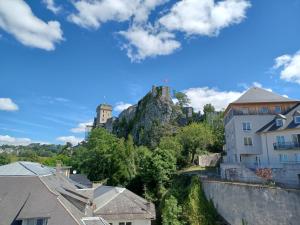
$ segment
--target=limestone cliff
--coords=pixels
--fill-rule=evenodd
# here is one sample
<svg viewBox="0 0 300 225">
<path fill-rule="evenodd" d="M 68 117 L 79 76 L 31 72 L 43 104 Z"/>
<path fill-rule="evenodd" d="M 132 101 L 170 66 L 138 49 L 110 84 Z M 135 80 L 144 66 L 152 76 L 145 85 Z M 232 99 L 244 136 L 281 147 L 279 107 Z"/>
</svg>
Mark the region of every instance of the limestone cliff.
<svg viewBox="0 0 300 225">
<path fill-rule="evenodd" d="M 170 95 L 170 91 L 168 87 L 156 87 L 154 86 L 150 92 L 139 101 L 136 105 L 132 106 L 125 110 L 120 114 L 118 119 L 114 122 L 113 131 L 116 134 L 121 137 L 125 137 L 131 134 L 136 144 L 141 144 L 146 145 L 153 148 L 157 146 L 158 143 L 161 136 L 166 134 L 175 132 L 178 125 L 178 119 L 183 114 L 180 108 L 174 104 Z"/>
</svg>

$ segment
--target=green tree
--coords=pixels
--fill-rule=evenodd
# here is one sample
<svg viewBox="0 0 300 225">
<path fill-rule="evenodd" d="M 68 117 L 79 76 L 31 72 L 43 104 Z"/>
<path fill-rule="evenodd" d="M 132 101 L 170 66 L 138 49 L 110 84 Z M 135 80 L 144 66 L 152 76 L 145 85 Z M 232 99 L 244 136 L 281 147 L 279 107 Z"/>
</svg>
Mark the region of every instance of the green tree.
<svg viewBox="0 0 300 225">
<path fill-rule="evenodd" d="M 174 96 L 178 101 L 178 105 L 181 107 L 188 106 L 190 104 L 190 100 L 186 94 L 182 92 L 178 92 L 174 91 Z"/>
<path fill-rule="evenodd" d="M 203 110 L 204 116 L 205 118 L 208 114 L 216 112 L 215 111 L 215 109 L 213 105 L 211 104 L 206 104 L 205 106 L 204 104 Z"/>
<path fill-rule="evenodd" d="M 0 156 L 0 167 L 2 165 L 9 164 L 11 161 L 9 155 L 6 153 L 1 153 Z"/>
<path fill-rule="evenodd" d="M 162 210 L 162 225 L 180 225 L 182 224 L 179 219 L 180 216 L 182 212 L 182 207 L 178 205 L 178 202 L 176 198 L 172 195 L 169 195 L 164 201 L 163 207 Z"/>
<path fill-rule="evenodd" d="M 193 177 L 191 182 L 185 204 L 185 209 L 184 209 L 186 217 L 190 225 L 215 225 L 217 220 L 217 214 L 212 203 L 206 199 L 201 183 L 198 177 Z"/>
<path fill-rule="evenodd" d="M 207 148 L 215 142 L 213 140 L 214 136 L 211 127 L 204 123 L 194 123 L 182 128 L 178 135 L 177 134 L 179 141 L 183 147 L 184 153 L 186 160 L 190 159 L 190 162 L 193 163 L 195 158 L 196 153 L 197 154 L 203 154 L 209 149 Z"/>
</svg>

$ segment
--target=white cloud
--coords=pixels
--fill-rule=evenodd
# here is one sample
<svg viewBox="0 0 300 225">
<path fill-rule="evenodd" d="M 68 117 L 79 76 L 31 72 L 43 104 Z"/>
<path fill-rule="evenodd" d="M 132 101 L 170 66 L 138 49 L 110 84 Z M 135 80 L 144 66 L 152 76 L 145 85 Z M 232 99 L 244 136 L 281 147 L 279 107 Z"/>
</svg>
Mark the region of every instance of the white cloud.
<svg viewBox="0 0 300 225">
<path fill-rule="evenodd" d="M 56 5 L 54 0 L 43 0 L 43 3 L 46 5 L 47 9 L 51 11 L 55 14 L 56 14 L 62 10 L 62 7 Z"/>
<path fill-rule="evenodd" d="M 10 98 L 0 98 L 0 112 L 1 110 L 4 111 L 17 111 L 19 109 L 17 104 L 13 102 Z"/>
<path fill-rule="evenodd" d="M 99 28 L 102 23 L 109 21 L 116 21 L 120 22 L 128 20 L 134 13 L 138 5 L 139 1 L 137 0 L 105 0 L 99 1 L 95 0 L 89 1 L 91 0 L 80 0 L 78 1 L 74 1 L 73 4 L 76 9 L 79 13 L 69 15 L 68 19 L 74 23 L 80 26 L 87 28 Z"/>
<path fill-rule="evenodd" d="M 116 104 L 114 108 L 114 111 L 119 112 L 121 112 L 126 109 L 130 107 L 131 106 L 133 105 L 129 103 L 119 102 L 117 103 Z"/>
<path fill-rule="evenodd" d="M 149 18 L 150 13 L 159 6 L 169 2 L 169 0 L 75 0 L 72 2 L 76 11 L 68 16 L 68 20 L 82 27 L 87 28 L 98 29 L 104 23 L 110 21 L 122 22 L 126 21 L 130 21 L 130 27 L 126 30 L 118 33 L 126 39 L 126 43 L 122 45 L 122 49 L 126 49 L 128 57 L 134 62 L 138 62 L 148 57 L 152 57 L 171 54 L 181 47 L 181 43 L 176 40 L 176 31 L 181 31 L 189 35 L 206 35 L 210 36 L 219 34 L 220 30 L 230 25 L 240 23 L 246 16 L 246 11 L 250 6 L 250 2 L 246 0 L 226 0 L 214 2 L 216 0 L 182 0 L 173 5 L 168 13 L 157 20 L 151 25 Z"/>
<path fill-rule="evenodd" d="M 280 71 L 280 78 L 283 80 L 300 84 L 300 52 L 299 50 L 296 54 L 292 55 L 284 55 L 280 56 L 275 59 L 275 65 L 272 67 L 275 69 L 279 69 Z"/>
<path fill-rule="evenodd" d="M 58 137 L 57 140 L 61 142 L 66 143 L 68 142 L 72 144 L 73 145 L 77 145 L 78 143 L 83 141 L 83 138 L 81 138 L 73 136 L 60 136 L 62 137 Z"/>
<path fill-rule="evenodd" d="M 16 145 L 14 146 L 21 145 L 28 145 L 33 142 L 32 141 L 32 140 L 28 138 L 17 138 L 6 135 L 0 135 L 0 146 L 3 145 Z"/>
<path fill-rule="evenodd" d="M 89 126 L 90 126 L 94 123 L 91 121 L 87 121 L 89 122 L 79 123 L 77 127 L 71 129 L 71 132 L 76 133 L 84 133 L 86 131 L 86 127 Z"/>
<path fill-rule="evenodd" d="M 246 16 L 246 11 L 251 5 L 249 1 L 245 0 L 225 0 L 221 1 L 209 0 L 181 0 L 175 4 L 167 14 L 161 18 L 160 18 L 159 22 L 168 29 L 174 31 L 179 31 L 187 33 L 189 35 L 197 35 L 214 36 L 219 34 L 220 30 L 233 24 L 237 24 L 241 22 Z"/>
<path fill-rule="evenodd" d="M 207 87 L 201 87 L 197 88 L 191 88 L 183 91 L 188 97 L 191 101 L 191 105 L 195 110 L 196 111 L 201 111 L 203 110 L 203 106 L 207 104 L 212 104 L 215 108 L 216 110 L 220 110 L 225 109 L 228 105 L 230 103 L 234 101 L 240 97 L 244 92 L 226 91 L 220 91 L 216 89 Z"/>
<path fill-rule="evenodd" d="M 19 41 L 24 45 L 32 47 L 39 48 L 46 50 L 55 50 L 55 44 L 63 40 L 62 34 L 63 33 L 60 27 L 60 23 L 56 21 L 45 22 L 34 15 L 30 7 L 25 1 L 21 0 L 0 0 L 0 28 L 1 28 L 15 37 Z"/>
<path fill-rule="evenodd" d="M 126 31 L 121 31 L 120 34 L 129 42 L 122 47 L 127 50 L 127 54 L 130 59 L 134 62 L 138 62 L 148 57 L 153 57 L 161 55 L 168 55 L 172 53 L 181 47 L 181 43 L 175 40 L 175 35 L 171 33 L 162 31 L 158 31 L 152 28 L 133 27 Z"/>
<path fill-rule="evenodd" d="M 144 22 L 147 21 L 149 15 L 152 10 L 158 6 L 168 1 L 169 0 L 100 0 L 80 0 L 72 2 L 77 11 L 76 13 L 69 15 L 68 19 L 72 22 L 80 26 L 87 28 L 92 28 L 96 29 L 100 27 L 102 23 L 110 21 L 115 21 L 120 22 L 127 21 L 133 18 L 136 23 Z"/>
</svg>

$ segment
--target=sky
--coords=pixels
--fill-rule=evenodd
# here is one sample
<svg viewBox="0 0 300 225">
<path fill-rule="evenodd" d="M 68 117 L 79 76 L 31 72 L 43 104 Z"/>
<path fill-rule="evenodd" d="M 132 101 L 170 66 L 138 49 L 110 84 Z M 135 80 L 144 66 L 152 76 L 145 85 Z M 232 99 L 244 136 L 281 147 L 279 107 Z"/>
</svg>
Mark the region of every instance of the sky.
<svg viewBox="0 0 300 225">
<path fill-rule="evenodd" d="M 149 91 L 152 85 L 168 85 L 174 90 L 185 92 L 191 100 L 191 105 L 197 110 L 202 110 L 203 105 L 211 103 L 218 109 L 224 109 L 230 101 L 234 101 L 248 88 L 252 86 L 262 87 L 295 99 L 300 99 L 300 0 L 127 0 L 0 0 L 0 145 L 7 144 L 20 145 L 34 142 L 62 144 L 68 141 L 75 144 L 83 139 L 85 125 L 90 123 L 95 115 L 95 108 L 101 103 L 110 103 L 114 108 L 114 115 L 117 116 L 122 110 L 135 103 Z"/>
</svg>

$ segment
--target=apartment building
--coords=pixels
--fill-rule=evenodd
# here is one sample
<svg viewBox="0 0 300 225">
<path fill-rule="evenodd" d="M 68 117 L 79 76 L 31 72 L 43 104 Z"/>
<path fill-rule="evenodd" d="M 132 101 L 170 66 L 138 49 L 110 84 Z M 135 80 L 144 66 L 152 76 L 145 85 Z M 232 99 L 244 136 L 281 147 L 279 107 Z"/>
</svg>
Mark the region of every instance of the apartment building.
<svg viewBox="0 0 300 225">
<path fill-rule="evenodd" d="M 267 168 L 272 169 L 272 179 L 287 182 L 287 180 L 294 180 L 290 182 L 298 183 L 299 179 L 298 174 L 300 174 L 300 101 L 291 99 L 261 88 L 253 87 L 248 90 L 238 99 L 234 102 L 229 104 L 225 112 L 225 127 L 226 149 L 226 154 L 222 168 L 228 168 L 228 165 L 232 165 L 231 168 L 235 165 L 242 165 L 247 168 L 254 170 L 258 168 Z"/>
</svg>

